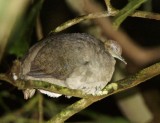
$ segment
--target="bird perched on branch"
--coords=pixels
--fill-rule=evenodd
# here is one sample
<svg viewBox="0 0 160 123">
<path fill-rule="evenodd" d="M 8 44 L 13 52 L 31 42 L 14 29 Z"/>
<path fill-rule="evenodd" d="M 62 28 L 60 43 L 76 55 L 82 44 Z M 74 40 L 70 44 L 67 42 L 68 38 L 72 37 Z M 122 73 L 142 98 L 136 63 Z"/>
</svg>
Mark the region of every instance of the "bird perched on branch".
<svg viewBox="0 0 160 123">
<path fill-rule="evenodd" d="M 120 45 L 116 42 L 111 40 L 104 43 L 92 36 L 88 34 L 82 33 L 71 33 L 67 34 L 52 35 L 40 41 L 32 47 L 29 51 L 21 61 L 20 71 L 16 78 L 26 80 L 36 80 L 45 81 L 57 85 L 73 89 L 81 90 L 83 93 L 95 95 L 104 88 L 111 79 L 114 71 L 116 62 L 114 58 L 117 58 L 126 63 L 124 59 L 121 56 L 122 51 Z M 24 94 L 25 100 L 33 96 L 35 92 L 35 89 L 24 89 Z M 61 95 L 53 93 L 42 90 L 39 91 L 53 97 L 57 97 Z"/>
</svg>

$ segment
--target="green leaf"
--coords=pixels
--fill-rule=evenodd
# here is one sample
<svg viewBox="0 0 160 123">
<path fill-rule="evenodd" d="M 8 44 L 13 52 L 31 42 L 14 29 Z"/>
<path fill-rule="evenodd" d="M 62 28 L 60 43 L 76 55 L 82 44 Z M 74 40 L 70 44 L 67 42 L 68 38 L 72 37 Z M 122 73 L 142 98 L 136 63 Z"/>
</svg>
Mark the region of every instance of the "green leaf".
<svg viewBox="0 0 160 123">
<path fill-rule="evenodd" d="M 120 10 L 118 14 L 114 17 L 113 26 L 117 29 L 124 20 L 131 14 L 143 3 L 147 1 L 148 0 L 130 0 L 128 4 L 121 10 Z"/>
</svg>

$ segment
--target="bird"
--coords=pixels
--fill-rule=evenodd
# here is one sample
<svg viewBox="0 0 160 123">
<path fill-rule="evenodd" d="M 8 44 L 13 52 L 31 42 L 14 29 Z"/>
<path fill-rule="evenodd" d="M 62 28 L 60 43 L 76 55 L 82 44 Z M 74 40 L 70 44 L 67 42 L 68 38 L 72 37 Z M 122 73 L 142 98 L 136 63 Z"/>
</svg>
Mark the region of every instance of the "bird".
<svg viewBox="0 0 160 123">
<path fill-rule="evenodd" d="M 60 86 L 69 88 L 70 89 L 81 90 L 83 93 L 95 95 L 105 87 L 111 79 L 115 69 L 116 58 L 120 60 L 126 64 L 126 61 L 122 58 L 121 53 L 122 55 L 122 49 L 120 45 L 116 41 L 110 40 L 103 43 L 102 41 L 89 34 L 85 33 L 64 33 L 60 34 L 53 34 L 43 39 L 31 47 L 27 53 L 20 62 L 21 63 L 19 75 L 18 73 L 17 77 L 18 79 L 25 80 L 36 80 L 43 81 Z M 23 91 L 25 99 L 31 98 L 35 93 L 35 89 L 26 89 Z M 39 90 L 40 92 L 52 97 L 58 97 L 62 95 L 59 94 L 40 89 Z"/>
</svg>

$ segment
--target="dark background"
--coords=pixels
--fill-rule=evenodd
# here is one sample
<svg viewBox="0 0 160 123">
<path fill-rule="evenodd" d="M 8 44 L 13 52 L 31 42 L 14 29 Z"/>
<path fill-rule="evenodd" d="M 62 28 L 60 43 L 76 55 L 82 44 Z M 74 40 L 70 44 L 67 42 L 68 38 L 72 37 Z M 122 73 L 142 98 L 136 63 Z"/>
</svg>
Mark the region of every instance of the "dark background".
<svg viewBox="0 0 160 123">
<path fill-rule="evenodd" d="M 124 31 L 142 47 L 154 47 L 160 45 L 160 21 L 155 20 L 129 17 L 122 23 L 121 27 Z M 50 31 L 59 25 L 68 20 L 77 17 L 76 13 L 71 10 L 66 4 L 65 1 L 59 0 L 45 0 L 40 12 L 40 16 L 44 37 L 46 37 Z M 94 121 L 94 116 L 107 116 L 111 118 L 116 118 L 120 117 L 126 119 L 122 113 L 117 105 L 117 98 L 114 96 L 110 96 L 102 100 L 93 104 L 83 111 L 75 115 L 68 120 L 69 122 L 74 121 Z M 4 82 L 0 84 L 0 116 L 3 116 L 10 112 L 14 111 L 22 107 L 28 100 L 23 99 L 22 91 L 11 85 Z M 160 77 L 158 76 L 138 86 L 138 90 L 145 96 L 145 92 L 153 92 L 153 90 L 160 90 L 159 81 L 160 83 Z M 18 57 L 14 54 L 6 52 L 4 57 L 0 65 L 0 72 L 8 73 L 12 65 L 12 61 L 18 58 L 20 59 L 22 57 Z M 74 98 L 68 99 L 63 96 L 56 99 L 50 98 L 44 94 L 44 100 L 56 103 L 56 105 L 61 105 L 58 107 L 63 107 L 73 103 L 79 98 Z M 28 29 L 28 35 L 24 34 L 30 37 L 28 41 L 28 48 L 36 43 L 37 39 L 35 27 L 34 23 L 31 27 L 24 27 Z M 152 12 L 160 13 L 160 0 L 152 0 Z M 113 7 L 120 9 L 126 4 L 126 0 L 112 0 Z M 62 32 L 68 33 L 73 32 L 84 32 L 79 25 L 76 25 Z M 44 114 L 46 120 L 50 118 L 53 114 Z M 157 97 L 159 91 L 155 94 L 157 101 L 160 101 L 160 97 Z M 32 7 L 32 4 L 27 12 L 25 18 L 27 15 L 30 11 Z M 104 2 L 100 1 L 101 5 L 105 7 Z M 142 6 L 138 9 L 142 10 L 145 8 Z M 27 114 L 24 114 L 25 117 L 31 117 Z M 56 110 L 60 111 L 62 108 Z M 10 46 L 13 43 L 11 42 Z M 87 114 L 93 114 L 92 115 Z M 135 51 L 130 51 L 133 52 Z"/>
</svg>

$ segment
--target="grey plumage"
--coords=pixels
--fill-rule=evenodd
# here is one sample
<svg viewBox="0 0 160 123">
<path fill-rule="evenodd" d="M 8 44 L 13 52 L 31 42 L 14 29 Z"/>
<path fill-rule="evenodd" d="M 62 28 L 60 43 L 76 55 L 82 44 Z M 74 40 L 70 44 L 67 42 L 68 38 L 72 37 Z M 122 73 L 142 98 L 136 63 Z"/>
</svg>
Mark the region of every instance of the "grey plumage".
<svg viewBox="0 0 160 123">
<path fill-rule="evenodd" d="M 101 90 L 110 81 L 113 74 L 116 61 L 112 55 L 109 51 L 110 49 L 105 47 L 103 43 L 99 40 L 92 36 L 84 33 L 73 33 L 69 34 L 65 34 L 53 35 L 46 38 L 39 42 L 30 49 L 28 53 L 21 62 L 21 68 L 19 76 L 20 79 L 29 80 L 41 80 L 68 88 L 81 90 L 85 93 L 90 94 L 95 94 Z M 122 54 L 119 52 L 118 56 Z"/>
</svg>

